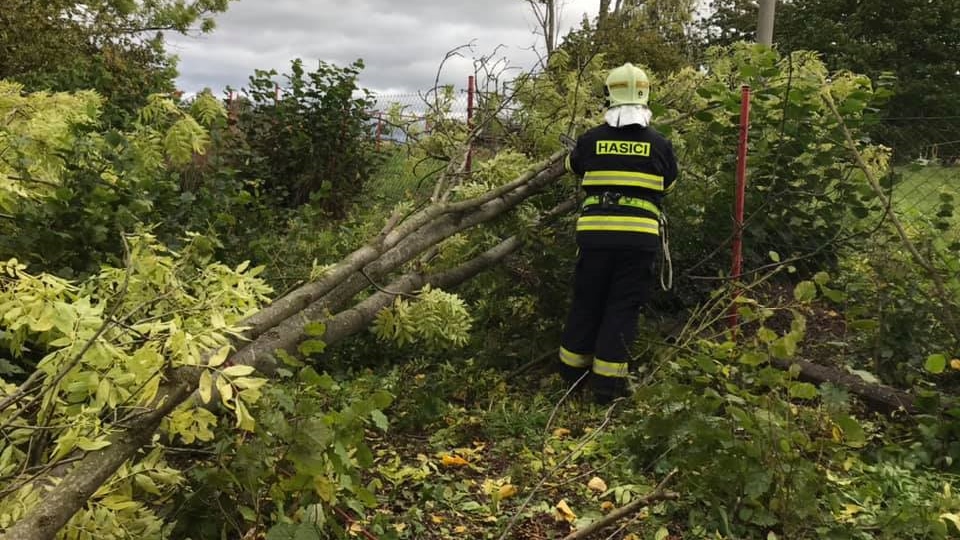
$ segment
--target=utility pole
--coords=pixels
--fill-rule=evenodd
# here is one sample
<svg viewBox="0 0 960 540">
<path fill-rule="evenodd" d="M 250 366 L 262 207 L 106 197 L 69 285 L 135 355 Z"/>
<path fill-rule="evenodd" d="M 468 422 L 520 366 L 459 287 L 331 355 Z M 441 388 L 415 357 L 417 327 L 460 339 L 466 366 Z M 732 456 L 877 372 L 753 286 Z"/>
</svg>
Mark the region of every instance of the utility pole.
<svg viewBox="0 0 960 540">
<path fill-rule="evenodd" d="M 759 0 L 759 16 L 757 36 L 757 43 L 765 45 L 772 46 L 776 4 L 776 0 Z"/>
</svg>

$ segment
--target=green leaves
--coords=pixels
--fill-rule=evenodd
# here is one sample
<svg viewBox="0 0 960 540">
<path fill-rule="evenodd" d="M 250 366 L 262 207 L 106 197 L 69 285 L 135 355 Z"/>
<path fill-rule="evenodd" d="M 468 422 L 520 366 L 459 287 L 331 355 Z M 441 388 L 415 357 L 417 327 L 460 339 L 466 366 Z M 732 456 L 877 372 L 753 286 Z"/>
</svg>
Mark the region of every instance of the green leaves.
<svg viewBox="0 0 960 540">
<path fill-rule="evenodd" d="M 432 289 L 428 284 L 419 294 L 416 301 L 412 302 L 398 297 L 391 308 L 381 310 L 374 321 L 373 330 L 380 339 L 393 341 L 400 345 L 419 341 L 431 349 L 438 350 L 449 347 L 463 346 L 468 340 L 472 321 L 464 303 L 458 296 L 436 289 Z"/>
<path fill-rule="evenodd" d="M 819 394 L 819 392 L 815 386 L 809 383 L 792 383 L 789 387 L 789 394 L 792 398 L 801 399 L 815 399 Z"/>
<path fill-rule="evenodd" d="M 265 188 L 289 207 L 297 207 L 312 201 L 330 210 L 342 211 L 346 202 L 360 191 L 378 159 L 374 151 L 373 130 L 369 129 L 368 111 L 373 105 L 368 92 L 358 87 L 358 76 L 364 65 L 359 60 L 346 67 L 338 67 L 321 61 L 313 71 L 306 69 L 301 58 L 291 61 L 291 71 L 278 77 L 277 71 L 256 70 L 242 94 L 250 106 L 239 109 L 236 125 L 243 135 L 248 155 L 239 155 L 235 166 L 243 168 L 250 176 L 261 178 Z M 276 97 L 278 83 L 283 89 L 281 98 Z"/>
<path fill-rule="evenodd" d="M 259 399 L 265 380 L 251 377 L 253 370 L 250 366 L 232 366 L 221 369 L 229 355 L 228 336 L 239 332 L 238 323 L 265 300 L 269 289 L 252 269 L 215 264 L 197 265 L 192 259 L 192 239 L 185 240 L 182 251 L 174 253 L 147 234 L 127 237 L 128 263 L 122 268 L 103 266 L 97 275 L 76 283 L 45 274 L 34 275 L 14 259 L 0 264 L 0 347 L 19 356 L 37 351 L 43 355 L 35 375 L 36 390 L 0 413 L 0 423 L 17 426 L 12 436 L 0 442 L 0 466 L 22 468 L 28 456 L 13 450 L 42 432 L 50 439 L 43 453 L 45 465 L 55 466 L 59 460 L 78 452 L 90 452 L 108 447 L 117 422 L 126 422 L 130 410 L 151 406 L 172 365 L 200 366 L 207 351 L 215 351 L 201 371 L 198 388 L 201 402 L 211 401 L 215 387 L 225 405 L 236 408 L 239 428 L 252 430 L 255 424 L 247 406 Z M 128 496 L 134 485 L 145 493 L 167 496 L 167 486 L 178 481 L 176 473 L 164 468 L 159 456 L 144 460 L 150 470 L 143 476 L 124 469 L 100 490 L 93 503 L 103 515 L 78 515 L 78 524 L 90 518 L 89 531 L 103 531 L 116 520 L 134 523 L 152 523 L 150 511 Z M 166 436 L 189 444 L 213 439 L 216 419 L 210 411 L 194 406 L 178 408 L 162 423 Z M 9 514 L 8 499 L 0 500 L 0 513 Z M 0 380 L 5 396 L 15 389 Z M 22 415 L 26 406 L 36 409 L 32 416 Z M 137 519 L 127 516 L 126 512 L 143 513 Z"/>
<path fill-rule="evenodd" d="M 800 302 L 809 302 L 816 298 L 817 290 L 816 283 L 809 281 L 802 281 L 795 286 L 794 293 L 795 299 Z"/>
<path fill-rule="evenodd" d="M 935 354 L 928 356 L 924 364 L 924 368 L 929 372 L 935 374 L 940 374 L 944 372 L 947 364 L 947 360 L 945 356 L 941 354 Z"/>
<path fill-rule="evenodd" d="M 321 529 L 316 525 L 312 523 L 308 523 L 290 524 L 282 523 L 274 526 L 267 532 L 266 540 L 322 540 Z"/>
<path fill-rule="evenodd" d="M 23 94 L 23 86 L 0 79 L 0 117 L 5 119 L 0 125 L 0 154 L 6 157 L 0 161 L 0 208 L 10 211 L 15 209 L 15 197 L 32 198 L 50 196 L 61 183 L 61 176 L 67 164 L 63 157 L 77 138 L 76 128 L 91 124 L 97 120 L 101 99 L 92 92 L 41 94 Z"/>
<path fill-rule="evenodd" d="M 190 162 L 195 154 L 203 154 L 209 141 L 209 137 L 207 133 L 193 117 L 186 116 L 176 122 L 168 129 L 164 138 L 164 149 L 174 164 L 183 166 Z"/>
<path fill-rule="evenodd" d="M 849 446 L 856 448 L 864 447 L 866 443 L 865 433 L 857 419 L 847 415 L 838 415 L 833 418 L 834 423 L 841 431 L 840 435 L 844 443 Z"/>
</svg>

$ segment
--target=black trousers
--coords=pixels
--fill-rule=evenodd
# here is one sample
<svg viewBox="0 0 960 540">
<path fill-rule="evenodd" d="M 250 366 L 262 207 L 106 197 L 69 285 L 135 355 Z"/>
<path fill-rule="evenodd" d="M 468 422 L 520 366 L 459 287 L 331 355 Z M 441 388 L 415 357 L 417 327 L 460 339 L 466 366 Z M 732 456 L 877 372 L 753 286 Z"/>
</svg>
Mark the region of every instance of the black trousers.
<svg viewBox="0 0 960 540">
<path fill-rule="evenodd" d="M 561 338 L 561 361 L 571 367 L 587 369 L 592 366 L 595 374 L 610 377 L 625 377 L 626 363 L 630 356 L 629 349 L 636 337 L 640 309 L 649 300 L 655 280 L 655 267 L 656 251 L 617 249 L 585 249 L 581 248 L 575 270 L 572 305 Z M 624 374 L 604 373 L 602 366 L 623 364 Z"/>
</svg>

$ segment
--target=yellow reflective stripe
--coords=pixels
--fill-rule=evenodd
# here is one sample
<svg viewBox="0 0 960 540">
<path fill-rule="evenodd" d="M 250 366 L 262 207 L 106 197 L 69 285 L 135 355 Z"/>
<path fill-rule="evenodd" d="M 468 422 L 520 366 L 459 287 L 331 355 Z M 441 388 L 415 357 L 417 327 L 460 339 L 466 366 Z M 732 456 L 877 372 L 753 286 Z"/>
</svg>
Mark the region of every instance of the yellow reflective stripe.
<svg viewBox="0 0 960 540">
<path fill-rule="evenodd" d="M 589 368 L 593 361 L 593 355 L 583 355 L 572 352 L 562 347 L 561 346 L 559 353 L 559 357 L 562 362 L 567 365 L 574 368 Z"/>
<path fill-rule="evenodd" d="M 659 224 L 656 219 L 628 216 L 581 216 L 577 222 L 577 231 L 615 231 L 641 233 L 659 235 Z"/>
<path fill-rule="evenodd" d="M 657 175 L 637 172 L 617 171 L 588 171 L 584 177 L 583 186 L 624 186 L 645 188 L 657 191 L 663 191 L 664 177 Z"/>
<path fill-rule="evenodd" d="M 597 375 L 608 377 L 626 378 L 628 373 L 628 364 L 621 362 L 609 362 L 601 360 L 595 360 L 593 363 L 593 373 Z"/>
<path fill-rule="evenodd" d="M 651 212 L 658 216 L 660 215 L 660 210 L 655 204 L 649 201 L 642 199 L 627 197 L 622 197 L 613 205 L 620 206 L 624 206 L 642 209 Z M 600 204 L 600 196 L 589 196 L 584 199 L 583 203 L 584 207 L 592 205 Z"/>
<path fill-rule="evenodd" d="M 673 191 L 677 184 L 677 180 L 675 180 L 663 191 L 666 193 L 670 193 Z"/>
</svg>

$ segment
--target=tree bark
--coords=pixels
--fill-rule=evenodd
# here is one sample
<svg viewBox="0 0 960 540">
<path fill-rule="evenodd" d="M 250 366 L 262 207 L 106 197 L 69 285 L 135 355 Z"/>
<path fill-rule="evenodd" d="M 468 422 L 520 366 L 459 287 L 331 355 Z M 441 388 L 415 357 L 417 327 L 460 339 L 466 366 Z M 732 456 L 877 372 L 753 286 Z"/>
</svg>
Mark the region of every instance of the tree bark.
<svg viewBox="0 0 960 540">
<path fill-rule="evenodd" d="M 677 473 L 676 468 L 664 478 L 654 489 L 650 494 L 633 501 L 622 507 L 614 510 L 602 518 L 582 529 L 577 530 L 565 536 L 562 540 L 583 540 L 612 525 L 618 521 L 637 512 L 644 507 L 656 502 L 668 500 L 678 500 L 679 494 L 665 490 L 668 484 Z"/>
<path fill-rule="evenodd" d="M 417 213 L 395 227 L 388 227 L 375 238 L 343 259 L 320 280 L 305 285 L 279 299 L 244 321 L 243 325 L 252 329 L 243 336 L 249 340 L 256 339 L 256 329 L 266 329 L 271 328 L 305 308 L 332 290 L 336 286 L 368 264 L 380 257 L 383 252 L 394 247 L 401 241 L 435 219 L 445 214 L 467 211 L 504 196 L 528 183 L 547 169 L 560 161 L 566 155 L 564 150 L 533 166 L 525 173 L 513 181 L 478 197 L 461 202 L 434 204 Z"/>
<path fill-rule="evenodd" d="M 247 346 L 237 352 L 231 359 L 232 363 L 252 365 L 264 373 L 272 373 L 274 363 L 273 352 L 280 349 L 292 354 L 300 342 L 304 325 L 312 321 L 318 321 L 339 310 L 357 294 L 368 286 L 367 277 L 379 279 L 441 241 L 459 232 L 491 220 L 511 209 L 563 173 L 561 163 L 554 163 L 538 174 L 533 176 L 523 185 L 475 208 L 468 214 L 451 213 L 438 218 L 429 227 L 417 231 L 395 245 L 366 267 L 366 277 L 359 273 L 359 268 L 345 281 L 331 289 L 328 293 L 270 329 L 258 342 L 258 347 Z"/>
<path fill-rule="evenodd" d="M 792 365 L 797 365 L 800 369 L 800 380 L 816 384 L 829 383 L 843 387 L 862 398 L 872 409 L 887 413 L 904 412 L 908 414 L 913 414 L 917 412 L 913 396 L 901 390 L 881 384 L 869 383 L 857 375 L 845 372 L 838 369 L 813 363 L 805 360 L 795 359 L 791 360 L 776 360 L 772 362 L 774 366 L 785 371 L 790 369 Z"/>
<path fill-rule="evenodd" d="M 600 29 L 604 28 L 605 23 L 609 14 L 611 0 L 600 0 L 597 23 L 597 28 Z"/>
<path fill-rule="evenodd" d="M 558 26 L 559 20 L 559 9 L 558 0 L 526 0 L 543 33 L 547 56 L 549 58 L 556 47 L 559 30 Z"/>
<path fill-rule="evenodd" d="M 190 395 L 192 388 L 183 382 L 162 385 L 160 390 L 168 399 L 140 418 L 137 426 L 110 437 L 110 445 L 100 450 L 87 453 L 85 457 L 74 465 L 62 479 L 45 494 L 40 504 L 7 530 L 0 540 L 32 540 L 53 539 L 60 530 L 103 483 L 107 482 L 121 465 L 136 454 L 142 447 L 150 442 L 153 434 L 165 416 Z"/>
</svg>

